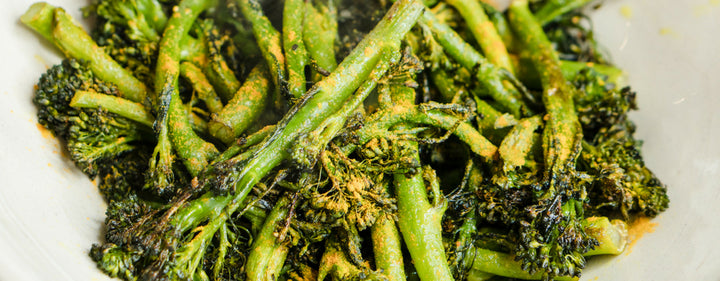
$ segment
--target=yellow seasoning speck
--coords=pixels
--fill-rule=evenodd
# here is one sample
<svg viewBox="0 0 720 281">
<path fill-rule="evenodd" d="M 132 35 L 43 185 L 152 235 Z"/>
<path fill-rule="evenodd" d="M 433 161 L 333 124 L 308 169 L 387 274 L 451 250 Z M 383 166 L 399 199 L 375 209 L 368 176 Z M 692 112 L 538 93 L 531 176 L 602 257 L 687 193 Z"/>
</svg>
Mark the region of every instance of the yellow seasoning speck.
<svg viewBox="0 0 720 281">
<path fill-rule="evenodd" d="M 627 19 L 631 19 L 633 15 L 633 11 L 631 7 L 627 5 L 623 5 L 620 9 L 620 12 L 623 17 Z"/>
</svg>

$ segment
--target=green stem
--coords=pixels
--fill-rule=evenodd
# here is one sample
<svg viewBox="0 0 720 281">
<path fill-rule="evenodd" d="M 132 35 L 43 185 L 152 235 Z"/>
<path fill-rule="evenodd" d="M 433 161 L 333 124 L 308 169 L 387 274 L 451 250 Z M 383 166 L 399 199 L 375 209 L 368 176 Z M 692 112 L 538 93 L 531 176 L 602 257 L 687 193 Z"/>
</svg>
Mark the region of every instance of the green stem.
<svg viewBox="0 0 720 281">
<path fill-rule="evenodd" d="M 560 67 L 560 62 L 553 48 L 552 44 L 547 38 L 541 26 L 535 19 L 528 7 L 527 0 L 513 0 L 509 9 L 509 20 L 516 33 L 526 48 L 534 65 L 540 76 L 543 89 L 542 99 L 547 112 L 545 128 L 543 134 L 543 144 L 546 172 L 554 173 L 559 169 L 564 169 L 566 164 L 570 161 L 577 145 L 582 138 L 582 131 L 574 108 L 573 97 L 573 90 L 567 83 Z"/>
<path fill-rule="evenodd" d="M 626 249 L 628 242 L 628 226 L 623 220 L 614 220 L 610 221 L 607 217 L 590 217 L 585 220 L 584 225 L 586 233 L 598 241 L 599 245 L 584 254 L 584 256 L 605 255 L 617 255 L 621 253 Z"/>
<path fill-rule="evenodd" d="M 397 215 L 399 228 L 418 274 L 421 280 L 454 280 L 448 265 L 442 240 L 442 228 L 441 223 L 444 210 L 444 204 L 432 204 L 428 199 L 427 189 L 422 172 L 416 171 L 412 173 L 394 175 L 394 183 L 398 209 Z M 389 92 L 390 100 L 394 107 L 413 108 L 416 94 L 414 89 L 400 85 L 384 85 Z M 405 140 L 398 143 L 397 145 L 409 151 L 411 156 L 420 164 L 418 142 Z M 401 123 L 393 127 L 401 129 L 410 125 Z M 435 200 L 439 199 L 440 194 L 435 194 Z M 389 111 L 396 112 L 396 110 L 388 107 Z"/>
<path fill-rule="evenodd" d="M 57 47 L 68 57 L 86 61 L 94 74 L 103 81 L 109 82 L 117 86 L 121 95 L 131 101 L 143 103 L 149 90 L 141 81 L 134 77 L 130 71 L 125 69 L 100 48 L 80 26 L 76 25 L 74 19 L 62 9 L 43 2 L 39 2 L 32 5 L 20 19 L 24 24 L 37 32 Z"/>
<path fill-rule="evenodd" d="M 620 220 L 615 220 L 611 221 L 606 217 L 589 217 L 582 222 L 588 235 L 594 238 L 599 242 L 598 246 L 584 254 L 584 256 L 602 255 L 607 254 L 616 255 L 622 253 L 627 244 L 627 231 L 628 227 L 626 223 Z M 470 275 L 476 274 L 480 276 L 485 276 L 489 273 L 494 275 L 527 280 L 541 280 L 544 273 L 541 271 L 532 274 L 522 269 L 522 263 L 515 260 L 515 256 L 509 254 L 482 248 L 475 248 L 475 257 Z M 577 277 L 557 276 L 553 280 L 577 280 Z"/>
<path fill-rule="evenodd" d="M 502 139 L 505 135 L 507 130 L 495 126 L 498 119 L 503 117 L 503 114 L 497 110 L 485 101 L 476 95 L 472 95 L 473 100 L 474 98 L 477 113 L 480 117 L 478 121 L 478 127 L 483 136 L 487 137 L 493 144 L 499 144 Z M 436 69 L 431 72 L 431 76 L 437 88 L 446 99 L 451 97 L 453 95 L 471 95 L 470 91 L 463 87 L 456 85 L 453 79 L 442 69 Z M 457 96 L 451 98 L 454 100 Z"/>
<path fill-rule="evenodd" d="M 228 65 L 221 51 L 223 42 L 211 20 L 207 20 L 201 23 L 201 27 L 203 34 L 200 39 L 206 42 L 206 58 L 207 64 L 201 66 L 203 71 L 214 86 L 221 97 L 225 101 L 232 99 L 241 85 L 232 69 Z"/>
<path fill-rule="evenodd" d="M 536 129 L 542 125 L 542 121 L 541 116 L 537 115 L 532 117 L 526 118 L 521 120 L 514 126 L 503 140 L 499 148 L 499 152 L 500 156 L 503 161 L 503 167 L 506 172 L 513 170 L 516 167 L 521 167 L 525 165 L 529 153 L 534 144 L 533 137 Z"/>
<path fill-rule="evenodd" d="M 305 93 L 306 89 L 305 67 L 308 62 L 307 53 L 303 39 L 303 30 L 305 10 L 305 4 L 303 0 L 286 0 L 283 13 L 283 48 L 285 53 L 286 59 L 288 78 L 288 89 L 291 95 L 295 98 L 299 98 Z"/>
<path fill-rule="evenodd" d="M 314 1 L 306 1 L 305 16 L 303 30 L 303 39 L 309 55 L 315 65 L 320 69 L 327 72 L 332 72 L 337 65 L 335 54 L 335 42 L 337 39 L 337 16 L 333 1 L 328 1 L 328 6 L 321 5 L 317 8 L 311 3 Z"/>
<path fill-rule="evenodd" d="M 289 248 L 280 241 L 274 234 L 277 226 L 284 222 L 288 215 L 289 210 L 288 206 L 290 201 L 285 196 L 279 199 L 270 213 L 266 218 L 259 234 L 256 236 L 245 264 L 246 278 L 251 281 L 263 281 L 276 280 L 280 277 L 281 270 L 288 253 Z"/>
<path fill-rule="evenodd" d="M 234 96 L 212 119 L 209 124 L 209 130 L 211 135 L 219 139 L 228 145 L 237 139 L 252 123 L 256 121 L 265 108 L 270 87 L 269 74 L 265 65 L 261 63 L 252 70 L 243 84 Z"/>
<path fill-rule="evenodd" d="M 119 97 L 88 91 L 76 91 L 70 103 L 70 106 L 84 108 L 96 108 L 101 107 L 112 113 L 119 115 L 147 126 L 152 127 L 155 119 L 145 108 L 142 104 L 136 103 Z"/>
<path fill-rule="evenodd" d="M 225 258 L 227 254 L 228 250 L 232 245 L 228 237 L 228 232 L 229 232 L 227 224 L 223 224 L 219 231 L 218 236 L 219 241 L 218 245 L 217 254 L 217 258 L 213 267 L 213 275 L 216 280 L 221 278 L 223 269 L 225 265 Z"/>
<path fill-rule="evenodd" d="M 199 14 L 216 4 L 215 0 L 184 0 L 178 4 L 168 22 L 159 46 L 155 80 L 155 92 L 158 98 L 159 111 L 156 127 L 159 131 L 167 130 L 167 134 L 177 155 L 181 158 L 191 175 L 196 176 L 218 152 L 212 144 L 204 141 L 193 131 L 189 121 L 188 116 L 180 97 L 178 87 L 178 80 L 180 72 L 180 44 L 182 40 L 188 33 L 189 29 Z M 167 137 L 161 134 L 159 138 Z"/>
<path fill-rule="evenodd" d="M 412 175 L 398 174 L 394 176 L 395 187 L 398 209 L 398 224 L 406 245 L 409 251 L 418 274 L 422 280 L 453 280 L 447 261 L 442 242 L 442 229 L 441 222 L 444 210 L 439 206 L 434 206 L 429 203 L 424 181 L 420 172 Z M 418 150 L 417 142 L 406 141 L 408 149 Z M 419 161 L 417 151 L 414 158 Z"/>
<path fill-rule="evenodd" d="M 244 150 L 260 143 L 268 137 L 275 129 L 275 125 L 268 125 L 250 135 L 246 137 L 241 139 L 241 141 L 237 141 L 232 145 L 222 152 L 222 154 L 215 158 L 211 164 L 222 162 L 230 159 L 234 157 L 239 153 Z"/>
<path fill-rule="evenodd" d="M 440 111 L 432 110 L 423 110 L 418 106 L 405 106 L 397 105 L 370 116 L 364 127 L 358 133 L 359 144 L 365 143 L 371 139 L 382 136 L 387 135 L 387 131 L 392 127 L 400 123 L 415 124 L 423 124 L 433 126 L 447 130 L 452 130 L 452 133 L 468 145 L 473 152 L 489 161 L 496 157 L 497 147 L 494 145 L 468 123 L 457 117 Z"/>
<path fill-rule="evenodd" d="M 572 61 L 560 60 L 560 66 L 561 70 L 566 80 L 570 81 L 574 80 L 576 75 L 584 68 L 591 68 L 603 75 L 608 76 L 607 82 L 608 81 L 616 86 L 616 88 L 622 88 L 627 86 L 626 75 L 621 69 L 610 65 Z M 517 78 L 530 88 L 542 88 L 538 72 L 535 69 L 529 56 L 525 55 L 518 57 L 512 56 L 513 63 L 517 71 Z"/>
<path fill-rule="evenodd" d="M 377 269 L 382 271 L 389 281 L 401 281 L 406 280 L 403 258 L 401 237 L 393 217 L 388 213 L 382 213 L 371 227 L 371 237 L 373 245 L 373 251 L 375 259 L 375 265 Z M 385 187 L 387 190 L 387 183 Z"/>
<path fill-rule="evenodd" d="M 431 30 L 436 39 L 443 47 L 449 56 L 451 57 L 461 65 L 474 73 L 477 80 L 488 93 L 494 99 L 503 107 L 512 114 L 517 117 L 521 116 L 521 112 L 527 108 L 518 91 L 513 87 L 505 82 L 505 75 L 501 73 L 501 68 L 492 64 L 477 51 L 449 26 L 441 21 L 430 11 L 426 10 L 423 14 L 420 21 Z"/>
<path fill-rule="evenodd" d="M 540 25 L 543 26 L 554 19 L 566 13 L 571 11 L 582 7 L 593 0 L 549 0 L 535 13 L 535 17 Z"/>
<path fill-rule="evenodd" d="M 541 280 L 544 273 L 541 271 L 532 274 L 522 269 L 522 265 L 521 262 L 515 260 L 515 256 L 508 254 L 489 250 L 481 248 L 476 248 L 473 262 L 472 269 L 485 274 L 489 273 L 495 275 L 526 280 Z M 570 277 L 556 276 L 553 280 L 577 280 L 577 278 Z"/>
<path fill-rule="evenodd" d="M 466 22 L 471 32 L 475 38 L 489 62 L 499 67 L 502 67 L 514 74 L 514 68 L 506 47 L 500 35 L 494 25 L 485 12 L 481 4 L 476 0 L 447 0 L 448 3 L 456 8 Z"/>
<path fill-rule="evenodd" d="M 264 14 L 261 6 L 257 0 L 237 0 L 240 6 L 243 15 L 252 25 L 253 30 L 257 43 L 266 62 L 274 85 L 276 94 L 274 100 L 279 103 L 280 94 L 286 88 L 284 84 L 287 76 L 285 69 L 285 57 L 283 53 L 281 41 L 282 41 L 280 33 L 272 25 L 270 21 Z"/>
<path fill-rule="evenodd" d="M 218 113 L 223 108 L 223 104 L 205 75 L 203 74 L 201 69 L 189 62 L 183 62 L 180 66 L 181 75 L 190 82 L 199 99 L 203 101 L 208 109 L 212 113 Z"/>
</svg>

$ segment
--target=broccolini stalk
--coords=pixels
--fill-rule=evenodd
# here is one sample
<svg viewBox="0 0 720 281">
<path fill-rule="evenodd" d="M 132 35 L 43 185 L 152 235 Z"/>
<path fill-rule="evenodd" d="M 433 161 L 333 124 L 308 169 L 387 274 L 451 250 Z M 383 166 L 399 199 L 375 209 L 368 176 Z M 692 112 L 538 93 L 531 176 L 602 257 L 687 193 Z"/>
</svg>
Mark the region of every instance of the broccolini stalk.
<svg viewBox="0 0 720 281">
<path fill-rule="evenodd" d="M 118 88 L 122 97 L 134 102 L 144 102 L 148 92 L 147 88 L 141 81 L 134 77 L 130 71 L 125 69 L 101 49 L 84 30 L 76 24 L 73 18 L 62 9 L 43 2 L 39 2 L 32 5 L 20 19 L 24 24 L 37 32 L 57 47 L 68 57 L 86 61 L 94 74 L 104 81 L 115 84 Z"/>
<path fill-rule="evenodd" d="M 156 121 L 155 128 L 158 135 L 158 144 L 154 152 L 154 156 L 151 160 L 151 166 L 160 165 L 161 172 L 165 173 L 172 164 L 169 147 L 173 147 L 177 154 L 183 161 L 187 169 L 193 176 L 197 175 L 218 152 L 212 144 L 204 141 L 193 131 L 188 120 L 188 115 L 183 105 L 179 94 L 178 85 L 180 70 L 180 43 L 187 34 L 191 26 L 200 13 L 214 5 L 216 0 L 183 0 L 174 9 L 173 15 L 168 21 L 159 46 L 155 80 L 155 90 L 158 106 L 158 117 Z"/>
<path fill-rule="evenodd" d="M 337 65 L 335 54 L 335 42 L 337 39 L 337 27 L 336 10 L 334 6 L 334 1 L 328 1 L 326 5 L 318 4 L 318 9 L 311 3 L 314 1 L 306 1 L 304 25 L 303 28 L 303 39 L 312 63 L 319 69 L 324 72 L 328 73 L 333 71 Z"/>
<path fill-rule="evenodd" d="M 514 75 L 514 68 L 512 64 L 511 59 L 504 43 L 493 23 L 483 9 L 482 5 L 477 0 L 447 0 L 448 3 L 456 8 L 466 22 L 471 32 L 480 46 L 488 61 L 496 66 L 504 68 Z"/>
<path fill-rule="evenodd" d="M 573 88 L 569 86 L 560 67 L 560 62 L 549 40 L 529 9 L 527 0 L 513 0 L 509 9 L 509 19 L 513 28 L 527 49 L 535 68 L 539 73 L 543 90 L 542 98 L 547 112 L 543 143 L 546 169 L 546 175 L 548 179 L 568 164 L 571 160 L 582 137 L 582 131 L 574 108 L 573 95 Z"/>
<path fill-rule="evenodd" d="M 415 170 L 407 174 L 399 173 L 394 175 L 394 184 L 398 210 L 398 225 L 417 272 L 421 280 L 454 280 L 448 265 L 442 240 L 442 229 L 441 222 L 446 205 L 442 194 L 435 193 L 433 204 L 428 199 L 427 189 L 422 170 Z M 390 100 L 386 101 L 398 107 L 414 107 L 416 93 L 414 89 L 403 85 L 387 85 L 381 90 L 389 92 Z M 406 150 L 409 156 L 419 164 L 419 147 L 417 141 L 405 140 L 397 143 L 401 149 Z M 394 129 L 403 129 L 406 124 L 397 124 Z M 432 190 L 439 192 L 439 188 Z"/>
<path fill-rule="evenodd" d="M 585 220 L 586 232 L 600 243 L 589 251 L 584 254 L 585 256 L 604 255 L 618 255 L 624 251 L 628 243 L 628 226 L 623 220 L 614 220 L 610 221 L 607 217 L 590 217 Z"/>
<path fill-rule="evenodd" d="M 215 87 L 218 93 L 225 102 L 232 99 L 241 85 L 232 69 L 228 65 L 221 51 L 223 42 L 223 38 L 219 33 L 211 20 L 205 20 L 199 25 L 203 33 L 200 39 L 206 42 L 207 55 L 207 64 L 203 65 L 204 72 L 208 78 Z"/>
<path fill-rule="evenodd" d="M 453 280 L 447 261 L 442 242 L 442 229 L 441 222 L 444 211 L 445 205 L 434 205 L 429 202 L 425 182 L 421 173 L 416 173 L 412 175 L 400 174 L 395 174 L 395 190 L 398 208 L 398 224 L 406 245 L 409 251 L 418 274 L 422 280 Z M 418 149 L 417 143 L 412 143 L 408 141 L 406 149 Z M 419 161 L 419 155 L 415 152 L 416 161 Z M 435 198 L 441 197 L 441 194 L 434 194 Z"/>
<path fill-rule="evenodd" d="M 520 262 L 516 261 L 514 256 L 509 254 L 494 251 L 481 248 L 476 248 L 475 251 L 475 260 L 474 258 L 472 269 L 478 271 L 478 274 L 486 275 L 488 273 L 495 275 L 518 279 L 531 280 L 539 280 L 543 279 L 543 272 L 537 272 L 532 274 L 522 269 L 522 266 Z M 576 280 L 579 278 L 573 277 L 567 277 L 559 276 L 552 279 L 559 281 L 565 280 Z"/>
<path fill-rule="evenodd" d="M 275 125 L 268 125 L 248 136 L 244 138 L 238 139 L 233 145 L 229 147 L 218 156 L 214 159 L 211 165 L 225 161 L 230 159 L 234 157 L 239 153 L 244 150 L 260 143 L 275 130 Z"/>
<path fill-rule="evenodd" d="M 163 31 L 168 19 L 162 6 L 157 0 L 134 0 L 138 8 L 144 15 L 145 20 L 159 33 Z"/>
<path fill-rule="evenodd" d="M 535 116 L 520 120 L 510 131 L 506 137 L 503 140 L 499 148 L 499 154 L 503 161 L 503 170 L 507 172 L 511 171 L 515 168 L 525 166 L 527 159 L 533 144 L 533 137 L 535 130 L 542 125 L 541 116 Z"/>
<path fill-rule="evenodd" d="M 255 238 L 245 265 L 246 277 L 248 281 L 264 281 L 277 280 L 280 276 L 284 262 L 289 250 L 288 246 L 283 244 L 283 241 L 279 241 L 275 234 L 277 227 L 283 223 L 287 217 L 289 212 L 288 206 L 290 202 L 288 198 L 283 196 L 277 202 L 270 213 L 265 220 L 259 234 Z"/>
<path fill-rule="evenodd" d="M 212 113 L 218 113 L 222 110 L 223 106 L 222 102 L 215 92 L 213 87 L 199 68 L 190 62 L 183 62 L 180 66 L 180 74 L 190 82 L 199 99 L 203 101 L 208 109 Z"/>
<path fill-rule="evenodd" d="M 477 131 L 473 126 L 456 116 L 434 109 L 429 106 L 407 106 L 397 105 L 378 112 L 369 117 L 365 125 L 357 133 L 359 143 L 365 143 L 374 138 L 387 136 L 387 132 L 391 127 L 402 123 L 409 124 L 423 124 L 440 128 L 451 131 L 457 137 L 468 145 L 471 151 L 489 161 L 493 160 L 497 152 L 497 147 Z M 352 149 L 350 146 L 344 150 Z"/>
<path fill-rule="evenodd" d="M 478 121 L 478 128 L 482 135 L 486 137 L 494 144 L 499 144 L 507 130 L 495 125 L 499 118 L 508 118 L 493 107 L 484 100 L 475 95 L 471 95 L 475 102 L 476 111 L 478 115 L 483 116 Z M 469 95 L 471 94 L 466 88 L 456 85 L 454 80 L 442 69 L 436 69 L 431 72 L 431 76 L 437 88 L 446 99 L 452 95 L 462 94 Z M 454 104 L 454 100 L 460 97 L 456 96 L 452 98 Z"/>
<path fill-rule="evenodd" d="M 256 66 L 250 73 L 248 77 L 241 87 L 234 96 L 222 109 L 218 114 L 213 116 L 209 124 L 209 128 L 210 134 L 227 144 L 231 143 L 245 131 L 259 116 L 265 108 L 267 101 L 267 96 L 270 90 L 269 74 L 264 62 Z"/>
<path fill-rule="evenodd" d="M 538 10 L 536 11 L 534 15 L 537 21 L 542 27 L 554 19 L 566 13 L 571 11 L 582 7 L 593 0 L 549 0 Z"/>
<path fill-rule="evenodd" d="M 439 44 L 443 46 L 447 54 L 461 65 L 474 73 L 478 81 L 489 94 L 497 102 L 516 117 L 520 117 L 528 107 L 522 99 L 520 92 L 514 87 L 506 88 L 504 82 L 508 75 L 502 73 L 501 68 L 492 64 L 445 23 L 441 22 L 431 11 L 427 10 L 423 13 L 420 22 L 432 32 Z"/>
<path fill-rule="evenodd" d="M 618 89 L 627 86 L 626 75 L 622 70 L 611 65 L 581 62 L 564 60 L 560 60 L 560 67 L 564 77 L 567 81 L 571 81 L 575 79 L 582 69 L 590 68 L 608 77 L 607 81 L 615 85 Z M 517 72 L 517 78 L 530 88 L 538 88 L 542 87 L 539 75 L 532 64 L 532 62 L 528 55 L 522 53 L 519 57 L 515 56 L 511 56 Z"/>
<path fill-rule="evenodd" d="M 266 62 L 275 88 L 275 98 L 276 106 L 279 106 L 280 95 L 286 88 L 285 82 L 287 75 L 285 68 L 286 59 L 283 53 L 282 44 L 282 39 L 280 34 L 272 25 L 270 21 L 264 14 L 261 6 L 257 0 L 237 0 L 240 6 L 243 15 L 252 25 L 253 32 L 255 36 L 257 43 Z"/>
<path fill-rule="evenodd" d="M 286 59 L 288 79 L 288 89 L 291 95 L 295 98 L 299 98 L 305 93 L 306 89 L 305 67 L 308 62 L 307 53 L 303 39 L 304 19 L 306 4 L 301 0 L 286 0 L 283 12 L 283 49 L 285 53 Z"/>
<path fill-rule="evenodd" d="M 406 280 L 404 268 L 403 256 L 401 248 L 401 237 L 394 219 L 389 213 L 385 212 L 379 216 L 371 227 L 371 237 L 373 244 L 373 250 L 376 268 L 382 272 L 387 277 L 389 281 L 399 281 Z M 386 189 L 388 184 L 384 184 Z"/>
<path fill-rule="evenodd" d="M 604 255 L 617 255 L 623 252 L 627 244 L 627 235 L 628 227 L 626 223 L 620 220 L 615 220 L 611 221 L 606 217 L 590 217 L 582 221 L 589 235 L 600 243 L 594 249 L 587 252 L 583 256 Z M 530 273 L 522 269 L 522 264 L 516 260 L 513 255 L 480 248 L 474 248 L 475 253 L 472 268 L 470 275 L 477 274 L 483 276 L 489 273 L 495 275 L 513 278 L 529 280 L 540 280 L 544 278 L 542 272 Z M 553 280 L 577 280 L 577 277 L 555 276 Z"/>
<path fill-rule="evenodd" d="M 144 106 L 119 97 L 98 93 L 91 91 L 76 91 L 70 103 L 70 106 L 82 108 L 96 108 L 101 107 L 109 112 L 114 113 L 152 128 L 155 119 L 145 108 Z"/>
<path fill-rule="evenodd" d="M 496 5 L 489 4 L 485 1 L 482 1 L 486 13 L 490 21 L 492 21 L 495 28 L 497 32 L 500 36 L 505 46 L 511 53 L 516 51 L 515 46 L 516 39 L 507 21 L 503 12 L 499 11 Z"/>
<path fill-rule="evenodd" d="M 213 86 L 217 94 L 226 101 L 231 99 L 236 92 L 240 88 L 240 83 L 236 77 L 234 71 L 230 69 L 219 49 L 222 43 L 211 20 L 205 20 L 197 23 L 195 32 L 198 38 L 187 35 L 180 41 L 180 57 L 181 61 L 187 61 L 192 63 L 201 68 L 203 73 Z"/>
</svg>

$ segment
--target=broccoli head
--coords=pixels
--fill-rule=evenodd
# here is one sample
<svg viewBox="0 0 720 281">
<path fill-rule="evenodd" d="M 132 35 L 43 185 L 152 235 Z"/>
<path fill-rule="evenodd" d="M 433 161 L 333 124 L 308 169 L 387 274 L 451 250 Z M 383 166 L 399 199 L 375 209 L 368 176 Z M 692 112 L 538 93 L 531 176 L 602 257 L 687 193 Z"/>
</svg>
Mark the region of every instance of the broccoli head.
<svg viewBox="0 0 720 281">
<path fill-rule="evenodd" d="M 90 91 L 110 95 L 117 95 L 117 88 L 113 85 L 99 80 L 82 62 L 74 60 L 67 60 L 49 69 L 39 80 L 33 101 L 38 107 L 38 122 L 53 132 L 56 136 L 64 139 L 71 159 L 83 172 L 92 177 L 98 175 L 101 165 L 110 166 L 118 162 L 114 161 L 126 153 L 143 147 L 152 137 L 150 129 L 130 120 L 109 112 L 102 108 L 76 108 L 71 106 L 71 101 L 77 91 Z"/>
<path fill-rule="evenodd" d="M 630 122 L 624 125 L 618 125 L 604 130 L 597 135 L 593 143 L 583 142 L 583 148 L 585 152 L 579 160 L 579 165 L 591 176 L 595 178 L 588 191 L 590 199 L 598 212 L 609 215 L 616 213 L 627 219 L 636 214 L 640 214 L 653 217 L 668 208 L 669 200 L 666 187 L 645 164 L 640 152 L 641 141 L 636 140 L 632 135 L 634 128 Z"/>
<path fill-rule="evenodd" d="M 636 98 L 636 94 L 628 87 L 617 89 L 615 85 L 607 79 L 609 78 L 592 68 L 584 68 L 575 76 L 572 82 L 579 91 L 574 97 L 575 107 L 578 113 L 578 117 L 583 129 L 584 138 L 587 140 L 592 140 L 600 129 L 613 126 L 615 124 L 625 123 L 628 119 L 628 111 L 637 109 Z"/>
</svg>

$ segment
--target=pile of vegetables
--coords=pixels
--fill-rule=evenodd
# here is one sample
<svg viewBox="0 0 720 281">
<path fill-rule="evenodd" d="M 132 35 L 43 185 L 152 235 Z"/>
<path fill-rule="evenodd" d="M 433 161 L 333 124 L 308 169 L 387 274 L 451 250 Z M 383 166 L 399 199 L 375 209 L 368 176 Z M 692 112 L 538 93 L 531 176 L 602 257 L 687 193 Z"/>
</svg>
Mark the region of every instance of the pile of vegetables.
<svg viewBox="0 0 720 281">
<path fill-rule="evenodd" d="M 612 66 L 595 41 L 588 19 L 580 10 L 589 0 L 513 0 L 505 12 L 478 0 L 412 0 L 382 1 L 318 0 L 95 0 L 82 11 L 95 24 L 88 33 L 61 8 L 36 2 L 20 20 L 59 49 L 67 58 L 40 77 L 33 100 L 38 107 L 38 121 L 66 143 L 69 157 L 93 180 L 107 202 L 104 240 L 93 245 L 89 255 L 107 275 L 129 280 L 570 280 L 579 277 L 590 256 L 622 253 L 627 243 L 627 223 L 640 216 L 654 217 L 668 207 L 666 188 L 644 164 L 628 111 L 636 109 L 635 94 L 624 82 L 622 71 Z"/>
</svg>

